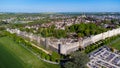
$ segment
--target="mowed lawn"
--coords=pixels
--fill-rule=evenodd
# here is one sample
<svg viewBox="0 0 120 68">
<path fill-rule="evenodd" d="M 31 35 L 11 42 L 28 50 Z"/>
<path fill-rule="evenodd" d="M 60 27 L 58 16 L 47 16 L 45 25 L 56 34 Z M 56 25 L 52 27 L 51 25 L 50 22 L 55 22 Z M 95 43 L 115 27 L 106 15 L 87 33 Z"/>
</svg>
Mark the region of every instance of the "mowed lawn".
<svg viewBox="0 0 120 68">
<path fill-rule="evenodd" d="M 110 46 L 116 49 L 120 50 L 120 39 L 113 41 L 114 43 L 111 44 Z"/>
<path fill-rule="evenodd" d="M 7 38 L 9 37 L 1 37 L 0 40 L 0 68 L 59 68 L 59 66 L 57 65 L 50 64 L 38 59 L 37 57 L 27 50 L 18 44 L 13 41 L 14 40 Z"/>
</svg>

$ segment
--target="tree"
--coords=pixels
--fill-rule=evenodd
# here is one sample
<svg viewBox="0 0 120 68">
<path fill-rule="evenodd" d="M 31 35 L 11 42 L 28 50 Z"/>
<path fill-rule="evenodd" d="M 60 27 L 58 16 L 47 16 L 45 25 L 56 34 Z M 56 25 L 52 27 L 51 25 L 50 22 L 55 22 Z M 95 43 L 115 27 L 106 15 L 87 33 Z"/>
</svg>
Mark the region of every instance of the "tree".
<svg viewBox="0 0 120 68">
<path fill-rule="evenodd" d="M 74 26 L 70 26 L 70 28 L 69 26 L 70 32 L 75 32 L 75 30 Z"/>
<path fill-rule="evenodd" d="M 89 29 L 86 29 L 85 31 L 85 35 L 88 36 L 90 35 L 90 33 Z"/>
<path fill-rule="evenodd" d="M 60 30 L 55 30 L 54 32 L 54 36 L 57 38 L 62 38 L 66 37 L 66 33 L 65 30 L 62 30 L 58 29 Z"/>
<path fill-rule="evenodd" d="M 55 29 L 55 25 L 52 25 L 51 28 L 52 29 L 54 30 Z"/>
<path fill-rule="evenodd" d="M 48 30 L 47 29 L 43 29 L 41 33 L 41 34 L 43 37 L 47 37 L 48 35 Z"/>
<path fill-rule="evenodd" d="M 66 68 L 86 68 L 86 65 L 89 60 L 89 57 L 84 53 L 80 52 L 76 52 L 72 54 L 71 57 L 70 61 L 66 62 L 64 66 Z"/>
<path fill-rule="evenodd" d="M 77 37 L 84 37 L 84 35 L 85 34 L 81 33 L 76 34 L 79 36 Z"/>
<path fill-rule="evenodd" d="M 74 63 L 70 62 L 65 63 L 65 66 L 63 67 L 68 68 L 75 68 L 74 65 Z"/>
</svg>

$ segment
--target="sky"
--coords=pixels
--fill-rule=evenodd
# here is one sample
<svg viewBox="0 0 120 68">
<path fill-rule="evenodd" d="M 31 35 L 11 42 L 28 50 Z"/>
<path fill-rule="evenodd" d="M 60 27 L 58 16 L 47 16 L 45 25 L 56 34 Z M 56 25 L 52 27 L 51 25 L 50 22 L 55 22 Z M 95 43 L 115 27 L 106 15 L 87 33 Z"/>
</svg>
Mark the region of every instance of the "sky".
<svg viewBox="0 0 120 68">
<path fill-rule="evenodd" d="M 120 12 L 120 0 L 0 0 L 0 12 Z"/>
</svg>

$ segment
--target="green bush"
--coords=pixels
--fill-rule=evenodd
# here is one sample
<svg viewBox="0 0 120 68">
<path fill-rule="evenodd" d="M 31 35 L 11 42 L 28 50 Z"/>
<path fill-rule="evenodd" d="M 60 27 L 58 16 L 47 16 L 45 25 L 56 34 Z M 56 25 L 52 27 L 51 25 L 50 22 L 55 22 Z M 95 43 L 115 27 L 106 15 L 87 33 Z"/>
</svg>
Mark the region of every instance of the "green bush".
<svg viewBox="0 0 120 68">
<path fill-rule="evenodd" d="M 118 38 L 119 36 L 120 38 L 120 35 L 116 35 L 118 36 L 112 36 L 114 37 L 107 38 L 104 40 L 99 41 L 90 45 L 85 48 L 84 52 L 88 54 L 89 53 L 98 48 L 104 45 L 107 45 L 112 41 Z M 97 44 L 101 42 L 102 42 L 101 44 Z"/>
</svg>

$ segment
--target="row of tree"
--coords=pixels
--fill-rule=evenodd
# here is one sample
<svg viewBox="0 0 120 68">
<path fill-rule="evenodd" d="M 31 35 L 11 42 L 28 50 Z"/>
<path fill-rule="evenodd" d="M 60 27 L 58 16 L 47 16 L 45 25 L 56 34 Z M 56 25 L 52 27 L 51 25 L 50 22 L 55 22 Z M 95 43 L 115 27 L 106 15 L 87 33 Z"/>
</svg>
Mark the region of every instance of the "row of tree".
<svg viewBox="0 0 120 68">
<path fill-rule="evenodd" d="M 86 23 L 80 23 L 82 24 L 78 24 L 70 25 L 72 26 L 68 27 L 68 29 L 70 32 L 74 32 L 77 33 L 78 37 L 82 37 L 86 36 L 95 35 L 103 32 L 107 30 L 106 29 L 99 26 L 93 23 L 89 23 L 85 24 Z"/>
<path fill-rule="evenodd" d="M 114 37 L 107 38 L 104 40 L 102 40 L 90 45 L 91 46 L 87 46 L 84 51 L 86 54 L 87 54 L 100 47 L 106 45 L 110 45 L 111 41 L 113 41 L 120 37 L 120 35 L 116 35 L 118 36 L 112 36 Z"/>
</svg>

